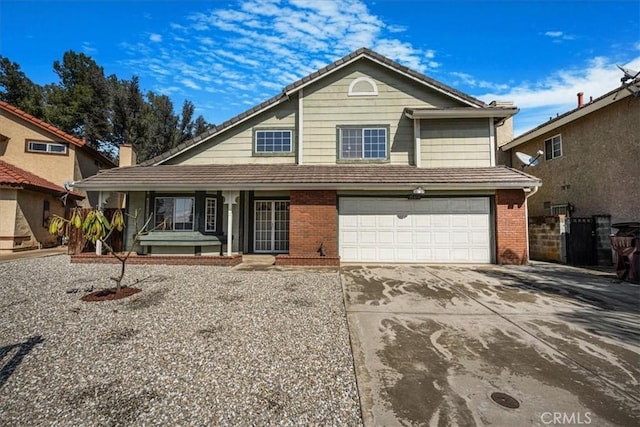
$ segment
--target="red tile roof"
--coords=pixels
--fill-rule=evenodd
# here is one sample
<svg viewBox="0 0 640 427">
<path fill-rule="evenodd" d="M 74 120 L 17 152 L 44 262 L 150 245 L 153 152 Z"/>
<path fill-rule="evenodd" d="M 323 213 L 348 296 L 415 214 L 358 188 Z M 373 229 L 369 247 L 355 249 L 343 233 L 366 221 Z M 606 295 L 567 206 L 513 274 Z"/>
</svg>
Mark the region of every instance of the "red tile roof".
<svg viewBox="0 0 640 427">
<path fill-rule="evenodd" d="M 12 165 L 4 161 L 0 160 L 0 186 L 6 186 L 31 189 L 52 193 L 65 193 L 66 191 L 63 187 L 55 184 L 47 180 L 32 173 Z M 73 198 L 82 199 L 85 197 L 81 194 L 73 191 L 70 193 Z"/>
<path fill-rule="evenodd" d="M 85 141 L 69 134 L 54 126 L 35 117 L 12 105 L 0 100 L 0 109 L 8 112 L 44 130 L 53 134 L 67 142 L 83 149 L 91 153 L 94 157 L 98 157 L 104 163 L 113 167 L 117 166 L 115 163 L 93 148 L 87 145 Z"/>
</svg>

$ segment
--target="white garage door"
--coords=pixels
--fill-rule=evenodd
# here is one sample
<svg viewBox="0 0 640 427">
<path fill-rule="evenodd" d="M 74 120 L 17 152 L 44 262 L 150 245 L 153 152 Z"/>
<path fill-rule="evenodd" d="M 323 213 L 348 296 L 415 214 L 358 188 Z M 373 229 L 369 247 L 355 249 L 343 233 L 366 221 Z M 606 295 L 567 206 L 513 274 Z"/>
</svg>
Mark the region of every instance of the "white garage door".
<svg viewBox="0 0 640 427">
<path fill-rule="evenodd" d="M 489 197 L 449 198 L 427 198 L 419 200 L 411 200 L 400 198 L 353 198 L 340 198 L 339 207 L 339 244 L 341 260 L 345 262 L 421 262 L 466 263 L 491 263 L 490 214 Z"/>
</svg>

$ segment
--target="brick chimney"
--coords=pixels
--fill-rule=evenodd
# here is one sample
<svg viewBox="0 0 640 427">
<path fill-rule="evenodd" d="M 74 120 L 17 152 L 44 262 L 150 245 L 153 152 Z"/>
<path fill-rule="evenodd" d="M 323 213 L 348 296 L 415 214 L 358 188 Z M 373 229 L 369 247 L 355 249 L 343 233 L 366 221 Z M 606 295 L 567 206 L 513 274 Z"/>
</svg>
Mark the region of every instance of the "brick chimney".
<svg viewBox="0 0 640 427">
<path fill-rule="evenodd" d="M 583 107 L 584 103 L 584 99 L 583 98 L 584 94 L 583 92 L 579 92 L 578 94 L 577 92 L 578 109 L 579 108 Z"/>
<path fill-rule="evenodd" d="M 137 160 L 137 155 L 135 150 L 132 144 L 121 144 L 119 148 L 119 167 L 132 166 L 136 164 Z"/>
</svg>

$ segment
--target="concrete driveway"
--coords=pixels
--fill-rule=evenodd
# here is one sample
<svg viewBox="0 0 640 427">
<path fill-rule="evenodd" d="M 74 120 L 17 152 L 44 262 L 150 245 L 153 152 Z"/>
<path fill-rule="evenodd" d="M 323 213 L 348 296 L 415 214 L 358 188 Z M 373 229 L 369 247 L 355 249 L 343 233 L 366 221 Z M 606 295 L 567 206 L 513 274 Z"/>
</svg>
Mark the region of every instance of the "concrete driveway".
<svg viewBox="0 0 640 427">
<path fill-rule="evenodd" d="M 359 390 L 365 425 L 447 425 L 471 426 L 476 425 L 559 425 L 640 426 L 640 286 L 618 282 L 612 275 L 545 263 L 524 267 L 480 266 L 475 267 L 377 266 L 344 266 L 341 271 Z M 518 408 L 502 407 L 498 402 L 513 406 Z"/>
</svg>

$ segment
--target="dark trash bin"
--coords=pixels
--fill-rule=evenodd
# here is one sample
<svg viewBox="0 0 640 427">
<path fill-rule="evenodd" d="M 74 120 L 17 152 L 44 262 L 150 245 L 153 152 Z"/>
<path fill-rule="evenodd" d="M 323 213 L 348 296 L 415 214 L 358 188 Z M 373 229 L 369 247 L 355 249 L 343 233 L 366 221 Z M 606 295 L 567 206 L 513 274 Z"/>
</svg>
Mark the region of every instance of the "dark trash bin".
<svg viewBox="0 0 640 427">
<path fill-rule="evenodd" d="M 629 222 L 623 223 L 612 224 L 612 228 L 619 229 L 615 236 L 611 236 L 611 245 L 617 255 L 616 272 L 618 278 L 622 280 L 627 280 L 634 283 L 640 284 L 640 222 Z"/>
</svg>

